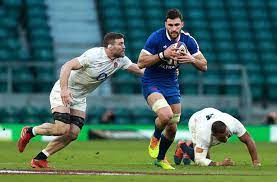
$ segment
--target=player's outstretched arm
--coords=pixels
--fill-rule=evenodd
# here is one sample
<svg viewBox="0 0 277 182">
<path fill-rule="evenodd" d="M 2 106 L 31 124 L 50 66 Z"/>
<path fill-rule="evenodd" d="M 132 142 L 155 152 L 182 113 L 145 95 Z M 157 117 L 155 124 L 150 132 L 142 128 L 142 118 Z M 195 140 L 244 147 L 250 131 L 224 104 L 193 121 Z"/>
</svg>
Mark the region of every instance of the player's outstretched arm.
<svg viewBox="0 0 277 182">
<path fill-rule="evenodd" d="M 143 76 L 145 68 L 141 69 L 139 68 L 137 64 L 133 64 L 127 68 L 127 71 L 135 74 L 139 76 Z"/>
<path fill-rule="evenodd" d="M 233 161 L 229 158 L 225 158 L 224 161 L 220 162 L 216 162 L 212 161 L 209 165 L 210 166 L 233 166 L 234 165 L 234 161 Z"/>
<path fill-rule="evenodd" d="M 226 158 L 224 161 L 220 162 L 215 162 L 208 158 L 207 159 L 208 150 L 203 149 L 198 147 L 195 147 L 195 162 L 197 165 L 204 166 L 233 166 L 234 164 L 234 163 L 230 158 Z"/>
<path fill-rule="evenodd" d="M 60 73 L 60 82 L 61 92 L 61 96 L 64 106 L 69 106 L 72 101 L 71 94 L 69 90 L 68 89 L 68 81 L 70 74 L 71 70 L 77 70 L 81 68 L 82 68 L 82 66 L 77 59 L 78 58 L 75 58 L 65 63 L 62 67 Z"/>
<path fill-rule="evenodd" d="M 241 142 L 245 143 L 247 147 L 252 160 L 253 166 L 261 166 L 261 164 L 259 160 L 257 152 L 256 145 L 252 138 L 251 137 L 248 133 L 249 132 L 245 132 L 245 134 L 244 134 L 240 137 L 239 138 Z"/>
</svg>

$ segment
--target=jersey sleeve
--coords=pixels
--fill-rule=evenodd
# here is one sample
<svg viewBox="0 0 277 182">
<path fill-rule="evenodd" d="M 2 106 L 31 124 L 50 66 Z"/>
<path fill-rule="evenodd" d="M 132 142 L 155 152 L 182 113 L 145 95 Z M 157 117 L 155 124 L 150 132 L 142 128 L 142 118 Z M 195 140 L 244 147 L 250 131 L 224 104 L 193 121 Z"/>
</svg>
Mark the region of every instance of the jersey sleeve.
<svg viewBox="0 0 277 182">
<path fill-rule="evenodd" d="M 148 38 L 144 46 L 143 50 L 147 52 L 149 55 L 149 53 L 153 55 L 157 54 L 158 52 L 158 45 L 159 45 L 157 33 L 155 32 L 151 34 Z"/>
<path fill-rule="evenodd" d="M 240 137 L 247 131 L 241 122 L 237 119 L 229 114 L 225 113 L 224 112 L 222 118 L 224 118 L 224 120 L 229 120 L 230 122 L 229 121 L 230 125 L 229 123 L 230 126 L 228 126 L 231 132 L 239 137 Z"/>
<path fill-rule="evenodd" d="M 209 149 L 210 145 L 210 137 L 208 133 L 205 128 L 201 127 L 197 129 L 196 134 L 196 141 L 195 146 L 202 149 L 207 150 Z"/>
<path fill-rule="evenodd" d="M 133 64 L 135 63 L 131 63 L 133 62 L 126 56 L 123 58 L 122 59 L 122 65 L 121 69 L 125 70 L 126 69 L 127 69 Z"/>
<path fill-rule="evenodd" d="M 234 120 L 235 129 L 234 134 L 235 134 L 239 137 L 240 137 L 245 134 L 247 130 L 245 128 L 242 123 L 235 118 L 232 119 L 234 119 L 233 122 Z"/>
<path fill-rule="evenodd" d="M 193 37 L 189 35 L 187 45 L 188 50 L 192 56 L 193 56 L 197 55 L 200 51 L 199 52 L 199 47 L 197 42 Z"/>
<path fill-rule="evenodd" d="M 92 59 L 92 57 L 88 52 L 88 51 L 82 54 L 82 55 L 77 58 L 80 64 L 84 67 L 88 67 Z"/>
</svg>

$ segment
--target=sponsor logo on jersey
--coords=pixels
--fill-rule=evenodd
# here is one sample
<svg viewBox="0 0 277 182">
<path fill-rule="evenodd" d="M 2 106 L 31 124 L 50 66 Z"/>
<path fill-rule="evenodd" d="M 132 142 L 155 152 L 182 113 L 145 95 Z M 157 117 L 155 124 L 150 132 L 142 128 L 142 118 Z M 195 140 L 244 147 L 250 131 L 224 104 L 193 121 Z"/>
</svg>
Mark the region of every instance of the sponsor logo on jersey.
<svg viewBox="0 0 277 182">
<path fill-rule="evenodd" d="M 158 66 L 164 69 L 171 70 L 172 69 L 176 69 L 176 66 L 172 65 L 162 64 Z"/>
<path fill-rule="evenodd" d="M 118 63 L 116 62 L 114 62 L 114 68 L 117 68 L 118 67 Z"/>
<path fill-rule="evenodd" d="M 96 79 L 96 80 L 101 81 L 105 80 L 107 78 L 107 74 L 106 73 L 103 73 L 99 74 L 99 75 Z"/>
</svg>

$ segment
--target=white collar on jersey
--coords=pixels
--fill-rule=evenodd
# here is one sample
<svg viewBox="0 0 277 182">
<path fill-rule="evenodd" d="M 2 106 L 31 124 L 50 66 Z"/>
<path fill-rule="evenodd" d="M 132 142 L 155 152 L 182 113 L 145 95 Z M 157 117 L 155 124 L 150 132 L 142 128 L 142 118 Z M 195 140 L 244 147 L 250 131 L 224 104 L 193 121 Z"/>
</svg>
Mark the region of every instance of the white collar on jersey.
<svg viewBox="0 0 277 182">
<path fill-rule="evenodd" d="M 176 41 L 177 43 L 180 39 L 181 33 L 185 33 L 182 29 L 179 35 L 176 39 Z M 169 41 L 170 40 L 171 41 L 172 40 L 169 35 L 167 29 L 166 31 L 166 35 Z"/>
</svg>

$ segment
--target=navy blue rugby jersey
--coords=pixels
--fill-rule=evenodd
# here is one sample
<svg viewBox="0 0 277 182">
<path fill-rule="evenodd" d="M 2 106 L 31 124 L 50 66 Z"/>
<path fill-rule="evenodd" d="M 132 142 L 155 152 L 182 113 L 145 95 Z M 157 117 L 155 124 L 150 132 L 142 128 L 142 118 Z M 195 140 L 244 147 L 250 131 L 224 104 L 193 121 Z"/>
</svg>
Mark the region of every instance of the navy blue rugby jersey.
<svg viewBox="0 0 277 182">
<path fill-rule="evenodd" d="M 146 54 L 153 55 L 157 54 L 163 51 L 168 47 L 173 44 L 179 41 L 185 43 L 191 55 L 194 56 L 200 53 L 199 48 L 199 47 L 196 41 L 189 33 L 182 31 L 181 32 L 180 36 L 176 39 L 172 40 L 168 34 L 165 28 L 162 28 L 152 33 L 147 40 L 142 51 L 146 53 Z M 161 61 L 151 66 L 147 67 L 142 78 L 142 83 L 154 82 L 152 81 L 167 85 L 178 84 L 176 72 L 176 67 L 171 65 L 169 65 L 165 62 Z"/>
</svg>

